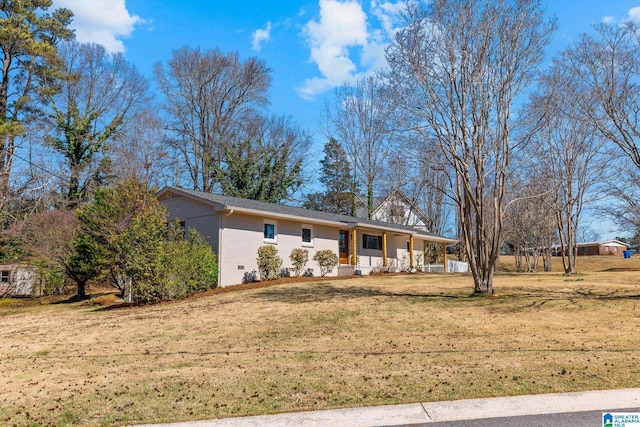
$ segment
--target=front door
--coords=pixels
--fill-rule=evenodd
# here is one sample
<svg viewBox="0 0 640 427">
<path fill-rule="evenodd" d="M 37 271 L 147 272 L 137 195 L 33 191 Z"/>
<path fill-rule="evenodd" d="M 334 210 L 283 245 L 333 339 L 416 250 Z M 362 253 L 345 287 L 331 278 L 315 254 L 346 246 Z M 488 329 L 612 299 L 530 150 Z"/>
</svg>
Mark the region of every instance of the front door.
<svg viewBox="0 0 640 427">
<path fill-rule="evenodd" d="M 340 264 L 349 264 L 349 235 L 348 231 L 340 230 L 339 233 L 339 260 Z"/>
</svg>

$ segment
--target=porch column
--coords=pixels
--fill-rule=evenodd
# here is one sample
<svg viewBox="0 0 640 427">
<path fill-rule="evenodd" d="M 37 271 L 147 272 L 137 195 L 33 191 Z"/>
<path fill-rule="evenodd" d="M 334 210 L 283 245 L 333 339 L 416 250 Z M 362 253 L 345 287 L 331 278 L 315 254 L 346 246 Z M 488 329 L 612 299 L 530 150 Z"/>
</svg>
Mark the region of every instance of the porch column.
<svg viewBox="0 0 640 427">
<path fill-rule="evenodd" d="M 388 263 L 387 262 L 387 236 L 386 232 L 382 232 L 382 249 L 383 263 L 383 267 L 387 267 Z"/>
<path fill-rule="evenodd" d="M 351 254 L 352 252 L 351 261 L 350 265 L 357 265 L 357 229 L 354 227 L 352 231 L 352 236 L 351 240 L 352 244 L 352 249 Z"/>
<path fill-rule="evenodd" d="M 410 269 L 414 269 L 414 240 L 413 235 L 410 235 L 409 238 L 409 247 L 410 265 Z"/>
<path fill-rule="evenodd" d="M 446 249 L 447 245 L 446 242 L 443 242 L 442 244 L 443 258 L 443 272 L 446 273 L 447 273 L 447 254 Z"/>
</svg>

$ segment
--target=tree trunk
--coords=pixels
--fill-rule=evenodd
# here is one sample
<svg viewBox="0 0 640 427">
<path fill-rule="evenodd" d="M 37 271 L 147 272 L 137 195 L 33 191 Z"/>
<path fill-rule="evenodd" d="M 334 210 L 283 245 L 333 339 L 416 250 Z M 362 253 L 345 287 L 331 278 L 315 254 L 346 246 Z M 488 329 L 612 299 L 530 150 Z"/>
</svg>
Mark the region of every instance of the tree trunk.
<svg viewBox="0 0 640 427">
<path fill-rule="evenodd" d="M 552 254 L 550 248 L 546 248 L 543 254 L 543 258 L 544 270 L 545 272 L 549 272 L 552 271 Z"/>
<path fill-rule="evenodd" d="M 67 199 L 68 197 L 68 205 L 69 209 L 73 209 L 77 207 L 81 199 L 79 177 L 77 171 L 76 172 L 72 166 L 71 173 L 69 183 Z"/>
<path fill-rule="evenodd" d="M 85 299 L 86 297 L 86 285 L 87 281 L 85 280 L 81 280 L 77 281 L 77 293 L 76 297 L 79 299 Z"/>
<path fill-rule="evenodd" d="M 0 200 L 4 206 L 11 199 L 10 180 L 10 176 L 15 148 L 14 137 L 13 135 L 6 135 L 2 138 L 4 139 L 1 149 L 0 147 Z"/>
<path fill-rule="evenodd" d="M 368 208 L 367 217 L 369 219 L 371 219 L 373 214 L 374 206 L 373 184 L 373 183 L 374 182 L 370 181 L 369 181 L 367 185 L 367 210 Z"/>
<path fill-rule="evenodd" d="M 523 265 L 522 262 L 522 253 L 520 249 L 516 249 L 514 252 L 515 262 L 515 268 L 516 272 L 522 272 Z"/>
</svg>

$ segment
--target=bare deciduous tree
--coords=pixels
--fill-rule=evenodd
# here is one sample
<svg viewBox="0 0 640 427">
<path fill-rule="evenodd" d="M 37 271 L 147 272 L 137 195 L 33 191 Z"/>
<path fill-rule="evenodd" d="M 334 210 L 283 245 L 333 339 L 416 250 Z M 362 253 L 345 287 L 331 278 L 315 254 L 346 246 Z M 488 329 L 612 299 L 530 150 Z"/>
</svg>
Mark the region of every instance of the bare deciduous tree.
<svg viewBox="0 0 640 427">
<path fill-rule="evenodd" d="M 109 155 L 117 167 L 112 171 L 117 180 L 133 179 L 142 181 L 149 188 L 173 184 L 171 173 L 173 161 L 165 144 L 165 135 L 162 121 L 156 112 L 151 108 L 146 108 L 131 118 L 130 126 L 125 128 L 115 143 L 109 147 Z"/>
<path fill-rule="evenodd" d="M 450 205 L 446 195 L 449 189 L 447 176 L 444 170 L 440 169 L 438 160 L 439 152 L 434 152 L 429 156 L 423 156 L 419 151 L 422 147 L 413 140 L 408 143 L 401 145 L 401 149 L 388 154 L 380 186 L 384 195 L 396 189 L 400 189 L 408 198 L 428 219 L 428 231 L 438 234 L 444 234 L 447 224 Z M 408 225 L 409 216 L 401 215 L 404 224 Z"/>
<path fill-rule="evenodd" d="M 608 182 L 608 192 L 614 199 L 603 208 L 603 215 L 611 215 L 621 227 L 630 231 L 633 233 L 631 241 L 636 246 L 640 241 L 640 171 L 636 168 L 631 167 L 625 172 L 624 177 L 616 177 L 616 179 Z M 624 170 L 624 164 L 619 166 Z"/>
<path fill-rule="evenodd" d="M 538 0 L 493 0 L 480 3 L 470 0 L 435 0 L 423 9 L 416 5 L 408 7 L 407 24 L 397 35 L 386 55 L 392 71 L 389 78 L 395 93 L 394 99 L 416 122 L 414 130 L 425 140 L 437 144 L 454 174 L 454 195 L 463 245 L 468 255 L 476 293 L 492 293 L 494 271 L 502 242 L 507 176 L 513 143 L 511 137 L 513 121 L 511 116 L 514 100 L 531 81 L 543 56 L 543 49 L 548 44 L 555 25 L 546 19 Z"/>
<path fill-rule="evenodd" d="M 32 256 L 49 264 L 63 265 L 73 251 L 73 240 L 77 234 L 78 228 L 78 224 L 74 212 L 65 210 L 48 210 L 32 215 L 29 219 L 23 226 L 18 229 L 14 230 L 15 235 L 28 253 Z"/>
<path fill-rule="evenodd" d="M 225 54 L 216 49 L 203 52 L 189 47 L 184 47 L 175 51 L 165 67 L 160 64 L 156 65 L 155 73 L 160 89 L 164 95 L 163 105 L 168 118 L 169 139 L 186 166 L 186 172 L 194 189 L 209 192 L 213 190 L 215 184 L 216 168 L 220 167 L 225 144 L 235 139 L 242 122 L 254 116 L 257 109 L 268 103 L 267 92 L 270 85 L 270 69 L 261 61 L 254 57 L 242 61 L 237 53 Z"/>
<path fill-rule="evenodd" d="M 335 91 L 332 103 L 327 103 L 324 110 L 325 132 L 327 137 L 335 136 L 342 146 L 353 168 L 355 178 L 366 190 L 368 219 L 372 215 L 374 207 L 374 186 L 385 166 L 392 142 L 393 132 L 392 124 L 395 106 L 385 94 L 385 88 L 377 77 L 367 77 L 358 81 L 353 85 L 345 83 Z"/>
<path fill-rule="evenodd" d="M 607 189 L 615 202 L 609 204 L 601 210 L 606 214 L 612 215 L 624 226 L 633 226 L 638 234 L 639 226 L 637 205 L 638 171 L 640 167 L 640 50 L 638 46 L 640 39 L 640 26 L 636 23 L 629 22 L 622 25 L 601 23 L 595 26 L 595 34 L 583 34 L 580 41 L 563 52 L 554 62 L 554 66 L 561 70 L 571 82 L 565 94 L 577 108 L 581 118 L 590 121 L 605 138 L 614 143 L 629 160 L 636 170 L 629 170 L 615 178 L 615 182 L 610 182 Z"/>
<path fill-rule="evenodd" d="M 565 96 L 569 97 L 578 108 L 582 118 L 589 120 L 605 138 L 613 142 L 640 168 L 640 50 L 638 46 L 640 39 L 640 25 L 630 22 L 623 25 L 601 23 L 595 27 L 595 35 L 584 34 L 579 42 L 562 53 L 554 62 L 554 66 L 563 72 L 572 83 L 566 87 Z"/>
<path fill-rule="evenodd" d="M 545 75 L 541 82 L 539 94 L 534 95 L 527 111 L 531 123 L 535 123 L 536 131 L 532 135 L 528 145 L 537 170 L 537 181 L 549 188 L 552 194 L 551 207 L 555 216 L 560 248 L 565 274 L 576 274 L 577 239 L 580 217 L 586 202 L 589 190 L 603 178 L 606 165 L 603 156 L 604 140 L 589 121 L 581 119 L 572 101 L 565 96 L 567 87 L 573 84 L 562 71 L 553 67 Z"/>
<path fill-rule="evenodd" d="M 512 247 L 517 271 L 537 272 L 540 257 L 542 257 L 545 271 L 551 271 L 552 263 L 552 247 L 556 242 L 557 228 L 551 200 L 552 194 L 547 184 L 541 185 L 544 180 L 536 173 L 539 163 L 531 162 L 525 157 L 523 164 L 519 165 L 519 176 L 511 178 L 511 198 L 505 213 L 505 243 Z"/>
</svg>

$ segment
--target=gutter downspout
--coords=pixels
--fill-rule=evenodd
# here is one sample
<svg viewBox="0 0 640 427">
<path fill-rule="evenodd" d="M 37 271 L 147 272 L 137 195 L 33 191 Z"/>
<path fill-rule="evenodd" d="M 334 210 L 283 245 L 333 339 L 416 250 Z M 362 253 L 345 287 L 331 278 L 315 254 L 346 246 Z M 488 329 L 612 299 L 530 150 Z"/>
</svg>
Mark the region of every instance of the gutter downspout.
<svg viewBox="0 0 640 427">
<path fill-rule="evenodd" d="M 222 262 L 221 264 L 222 256 L 222 250 L 223 244 L 222 246 L 223 236 L 223 218 L 228 217 L 233 214 L 234 210 L 232 209 L 223 209 L 228 211 L 219 217 L 218 232 L 218 246 L 217 250 L 218 264 L 218 273 L 217 286 L 220 287 L 222 286 Z"/>
</svg>

